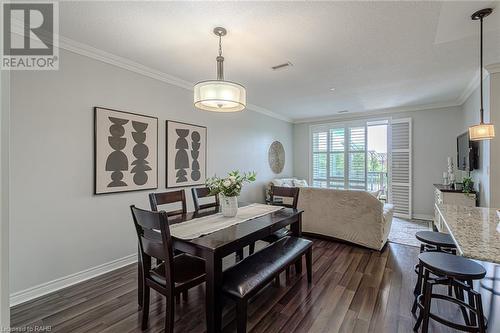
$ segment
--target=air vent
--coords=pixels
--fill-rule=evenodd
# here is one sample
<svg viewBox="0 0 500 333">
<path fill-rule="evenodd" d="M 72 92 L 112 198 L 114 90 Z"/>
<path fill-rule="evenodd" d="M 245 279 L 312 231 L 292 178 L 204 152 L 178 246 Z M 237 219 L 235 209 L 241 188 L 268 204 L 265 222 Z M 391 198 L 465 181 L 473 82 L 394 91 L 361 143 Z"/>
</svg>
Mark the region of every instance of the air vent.
<svg viewBox="0 0 500 333">
<path fill-rule="evenodd" d="M 293 64 L 292 63 L 288 61 L 288 62 L 281 64 L 270 67 L 275 71 L 278 70 L 282 70 L 287 68 L 291 66 L 293 66 Z"/>
</svg>

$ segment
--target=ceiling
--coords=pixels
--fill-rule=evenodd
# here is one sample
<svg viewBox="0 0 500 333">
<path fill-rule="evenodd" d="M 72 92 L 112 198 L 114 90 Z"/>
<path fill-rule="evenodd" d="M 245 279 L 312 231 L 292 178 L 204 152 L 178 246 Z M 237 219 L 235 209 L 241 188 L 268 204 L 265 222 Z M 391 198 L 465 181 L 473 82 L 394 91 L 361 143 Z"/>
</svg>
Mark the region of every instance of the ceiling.
<svg viewBox="0 0 500 333">
<path fill-rule="evenodd" d="M 340 111 L 359 112 L 418 106 L 456 104 L 478 71 L 478 23 L 470 20 L 470 13 L 487 6 L 497 7 L 498 2 L 286 2 L 60 2 L 60 33 L 64 37 L 125 58 L 191 83 L 203 80 L 215 78 L 215 58 L 217 54 L 217 40 L 211 30 L 216 26 L 225 26 L 229 33 L 223 40 L 226 79 L 239 82 L 246 86 L 248 103 L 294 120 L 334 116 Z M 485 20 L 485 64 L 500 62 L 500 5 L 497 11 Z M 273 71 L 270 67 L 289 61 L 294 65 L 285 70 Z"/>
</svg>

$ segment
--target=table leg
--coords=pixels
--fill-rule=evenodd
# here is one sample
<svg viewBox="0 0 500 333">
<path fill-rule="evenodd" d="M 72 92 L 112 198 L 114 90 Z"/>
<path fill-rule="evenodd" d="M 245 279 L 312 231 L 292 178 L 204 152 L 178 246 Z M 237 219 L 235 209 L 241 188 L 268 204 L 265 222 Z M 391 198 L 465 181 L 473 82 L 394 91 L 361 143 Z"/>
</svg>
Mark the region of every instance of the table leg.
<svg viewBox="0 0 500 333">
<path fill-rule="evenodd" d="M 222 259 L 214 253 L 211 253 L 206 260 L 206 311 L 207 333 L 216 333 L 221 332 L 222 322 L 222 297 L 221 293 L 222 277 Z"/>
<path fill-rule="evenodd" d="M 302 226 L 301 228 L 302 222 L 302 214 L 300 214 L 297 216 L 297 220 L 290 225 L 290 229 L 292 233 L 295 237 L 301 237 L 302 233 Z"/>
</svg>

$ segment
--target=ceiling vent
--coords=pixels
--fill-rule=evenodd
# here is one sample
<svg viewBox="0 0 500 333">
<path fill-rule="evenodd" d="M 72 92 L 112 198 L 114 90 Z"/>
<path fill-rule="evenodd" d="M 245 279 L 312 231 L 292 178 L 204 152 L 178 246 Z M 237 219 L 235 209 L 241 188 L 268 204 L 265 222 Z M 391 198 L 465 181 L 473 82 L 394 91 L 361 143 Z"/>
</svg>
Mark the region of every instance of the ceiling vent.
<svg viewBox="0 0 500 333">
<path fill-rule="evenodd" d="M 288 62 L 281 64 L 273 66 L 271 68 L 273 71 L 282 70 L 292 66 L 294 65 L 292 63 L 288 61 Z"/>
</svg>

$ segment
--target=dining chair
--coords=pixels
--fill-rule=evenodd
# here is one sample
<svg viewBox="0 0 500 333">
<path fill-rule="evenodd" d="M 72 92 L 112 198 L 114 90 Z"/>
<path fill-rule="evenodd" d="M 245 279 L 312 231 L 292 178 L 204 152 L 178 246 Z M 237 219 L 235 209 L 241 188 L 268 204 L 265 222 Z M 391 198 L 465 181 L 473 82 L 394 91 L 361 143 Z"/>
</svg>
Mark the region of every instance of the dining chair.
<svg viewBox="0 0 500 333">
<path fill-rule="evenodd" d="M 296 209 L 298 204 L 299 192 L 299 187 L 281 187 L 272 185 L 270 192 L 270 204 L 290 208 Z M 261 240 L 268 243 L 273 243 L 288 235 L 290 233 L 289 229 L 285 228 L 281 228 L 270 235 Z M 279 202 L 274 202 L 275 196 L 282 198 L 292 198 L 291 203 Z M 255 243 L 249 245 L 249 255 L 253 254 L 255 251 Z M 289 268 L 286 269 L 287 277 L 290 272 Z M 279 283 L 279 275 L 276 279 L 276 282 Z"/>
<path fill-rule="evenodd" d="M 168 216 L 172 216 L 177 215 L 186 214 L 187 211 L 185 194 L 184 190 L 177 190 L 179 191 L 174 191 L 158 193 L 150 193 L 149 197 L 151 209 L 153 211 L 158 211 L 158 206 L 176 203 L 181 202 L 181 209 L 169 211 L 166 212 Z"/>
<path fill-rule="evenodd" d="M 197 212 L 202 209 L 215 208 L 219 207 L 220 203 L 219 201 L 219 197 L 217 194 L 213 195 L 210 195 L 210 190 L 206 187 L 203 187 L 199 188 L 193 188 L 191 189 L 195 210 Z M 213 196 L 215 201 L 203 204 L 200 204 L 200 199 L 203 198 L 212 197 Z"/>
<path fill-rule="evenodd" d="M 166 297 L 166 309 L 165 332 L 172 333 L 174 325 L 174 298 L 183 292 L 187 292 L 191 288 L 200 284 L 205 281 L 205 260 L 185 253 L 178 255 L 174 254 L 168 221 L 168 215 L 164 211 L 156 212 L 139 209 L 132 205 L 131 210 L 139 242 L 141 276 L 142 280 L 142 310 L 141 329 L 145 330 L 148 326 L 150 295 L 151 288 Z M 152 267 L 152 257 L 161 260 L 161 264 Z"/>
<path fill-rule="evenodd" d="M 210 195 L 210 190 L 206 187 L 202 187 L 200 188 L 191 188 L 195 211 L 195 212 L 199 212 L 201 210 L 212 208 L 217 208 L 220 206 L 219 195 Z M 236 260 L 237 262 L 243 259 L 244 254 L 243 249 L 239 249 L 236 253 Z M 201 204 L 199 199 L 204 198 L 210 197 L 212 196 L 214 197 L 214 201 L 205 204 Z"/>
</svg>

